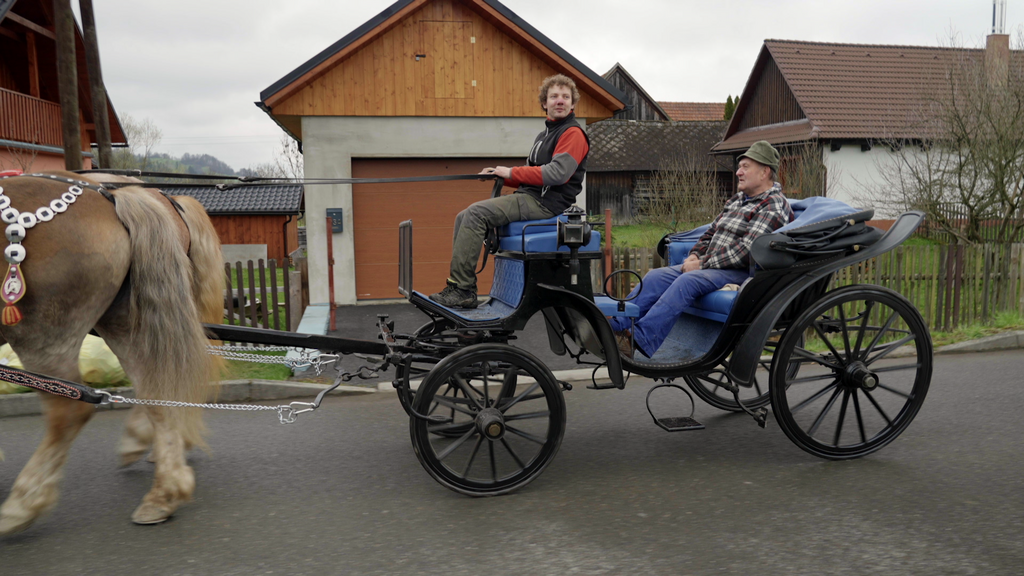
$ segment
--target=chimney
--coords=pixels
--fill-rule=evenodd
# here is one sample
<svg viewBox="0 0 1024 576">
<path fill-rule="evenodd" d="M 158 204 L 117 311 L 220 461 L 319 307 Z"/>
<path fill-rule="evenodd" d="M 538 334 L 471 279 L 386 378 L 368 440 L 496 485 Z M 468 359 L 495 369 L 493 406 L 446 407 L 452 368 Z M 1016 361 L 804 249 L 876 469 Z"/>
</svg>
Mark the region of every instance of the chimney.
<svg viewBox="0 0 1024 576">
<path fill-rule="evenodd" d="M 989 86 L 994 87 L 1005 86 L 1008 80 L 1010 51 L 1009 46 L 1009 35 L 1003 34 L 992 34 L 987 37 L 985 56 L 985 70 Z"/>
<path fill-rule="evenodd" d="M 985 69 L 988 83 L 990 87 L 998 87 L 1005 86 L 1008 80 L 1010 51 L 1009 46 L 1009 35 L 1005 34 L 1006 0 L 993 0 L 993 15 L 992 32 L 987 38 L 985 57 Z"/>
</svg>

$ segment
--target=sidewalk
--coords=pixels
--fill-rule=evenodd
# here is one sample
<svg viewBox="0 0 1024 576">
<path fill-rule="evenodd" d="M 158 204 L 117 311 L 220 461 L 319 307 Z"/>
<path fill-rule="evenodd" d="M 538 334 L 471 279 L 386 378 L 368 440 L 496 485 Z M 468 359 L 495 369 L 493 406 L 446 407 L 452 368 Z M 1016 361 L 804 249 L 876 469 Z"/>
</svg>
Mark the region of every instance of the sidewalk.
<svg viewBox="0 0 1024 576">
<path fill-rule="evenodd" d="M 387 313 L 396 323 L 396 331 L 411 332 L 424 322 L 425 317 L 413 306 L 406 304 L 374 306 L 355 306 L 338 309 L 337 324 L 340 329 L 330 334 L 356 338 L 371 338 L 371 331 L 366 325 L 375 325 L 377 313 Z M 243 402 L 303 398 L 310 400 L 329 385 L 324 384 L 290 381 L 239 380 L 222 382 L 217 402 Z M 538 350 L 536 345 L 524 348 L 535 354 L 552 369 L 556 379 L 572 383 L 591 383 L 592 368 L 579 368 L 571 358 L 558 356 L 546 349 L 547 338 L 544 332 L 543 320 L 537 316 L 529 324 L 519 345 L 525 342 L 542 342 L 546 350 Z M 1024 348 L 1024 331 L 1012 331 L 975 340 L 948 345 L 936 349 L 935 354 L 976 353 Z M 36 415 L 42 413 L 38 393 L 0 395 L 0 418 L 18 416 Z M 395 391 L 390 380 L 383 380 L 369 386 L 342 385 L 330 395 L 357 395 Z M 348 356 L 342 364 L 344 370 L 354 370 L 360 365 L 361 359 Z M 132 388 L 112 389 L 111 392 L 133 398 Z M 598 381 L 607 380 L 607 370 L 601 367 L 595 376 Z M 97 409 L 113 409 L 128 408 L 125 404 L 101 406 Z M 535 332 L 540 331 L 527 337 L 525 333 Z"/>
</svg>

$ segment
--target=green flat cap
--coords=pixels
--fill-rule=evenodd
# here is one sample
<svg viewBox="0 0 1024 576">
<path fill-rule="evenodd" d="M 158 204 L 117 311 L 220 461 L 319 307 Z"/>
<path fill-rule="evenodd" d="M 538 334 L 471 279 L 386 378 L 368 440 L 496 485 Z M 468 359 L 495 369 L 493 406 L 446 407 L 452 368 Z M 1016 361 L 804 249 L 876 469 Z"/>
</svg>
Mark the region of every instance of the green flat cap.
<svg viewBox="0 0 1024 576">
<path fill-rule="evenodd" d="M 755 143 L 743 154 L 739 158 L 745 157 L 772 168 L 777 172 L 779 168 L 780 158 L 779 152 L 768 142 L 762 140 Z"/>
</svg>

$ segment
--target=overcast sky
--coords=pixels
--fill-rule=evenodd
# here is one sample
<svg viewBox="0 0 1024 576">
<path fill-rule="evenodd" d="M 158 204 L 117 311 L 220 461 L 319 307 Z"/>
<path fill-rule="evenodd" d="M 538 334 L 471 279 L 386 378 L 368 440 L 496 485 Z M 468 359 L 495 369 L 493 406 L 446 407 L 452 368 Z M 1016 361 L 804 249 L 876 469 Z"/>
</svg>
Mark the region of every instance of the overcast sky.
<svg viewBox="0 0 1024 576">
<path fill-rule="evenodd" d="M 179 0 L 170 3 L 130 0 L 98 0 L 94 1 L 106 87 L 117 112 L 152 119 L 165 135 L 157 150 L 175 155 L 209 152 L 236 169 L 271 160 L 281 135 L 276 125 L 253 104 L 264 89 L 393 3 L 389 0 Z M 991 26 L 992 0 L 642 0 L 570 0 L 556 3 L 549 0 L 504 0 L 507 7 L 600 75 L 619 61 L 655 99 L 663 101 L 722 101 L 742 90 L 764 38 L 816 41 L 934 46 L 948 43 L 952 31 L 964 46 L 982 46 Z M 1015 40 L 1024 20 L 1024 0 L 1008 0 L 1007 30 Z"/>
</svg>

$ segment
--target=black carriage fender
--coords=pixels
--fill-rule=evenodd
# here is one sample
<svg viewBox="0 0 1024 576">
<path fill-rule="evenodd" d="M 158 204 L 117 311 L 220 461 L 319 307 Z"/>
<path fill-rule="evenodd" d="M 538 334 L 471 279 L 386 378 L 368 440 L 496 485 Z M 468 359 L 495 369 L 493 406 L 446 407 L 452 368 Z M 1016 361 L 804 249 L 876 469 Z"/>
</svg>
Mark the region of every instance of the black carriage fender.
<svg viewBox="0 0 1024 576">
<path fill-rule="evenodd" d="M 900 215 L 886 234 L 875 243 L 864 249 L 851 254 L 808 269 L 806 273 L 780 292 L 756 317 L 741 337 L 735 348 L 729 367 L 730 376 L 738 385 L 751 386 L 761 354 L 774 326 L 789 304 L 802 292 L 815 282 L 843 268 L 874 257 L 892 250 L 901 244 L 917 229 L 924 217 L 923 212 L 911 211 Z"/>
<path fill-rule="evenodd" d="M 597 335 L 606 353 L 604 354 L 610 379 L 615 387 L 624 388 L 624 380 L 622 367 L 615 338 L 609 323 L 604 315 L 594 302 L 581 295 L 561 287 L 544 284 L 537 284 L 537 288 L 544 292 L 544 300 L 550 307 L 564 307 L 573 309 L 582 315 L 589 323 Z"/>
</svg>

